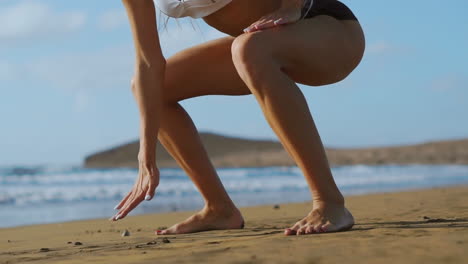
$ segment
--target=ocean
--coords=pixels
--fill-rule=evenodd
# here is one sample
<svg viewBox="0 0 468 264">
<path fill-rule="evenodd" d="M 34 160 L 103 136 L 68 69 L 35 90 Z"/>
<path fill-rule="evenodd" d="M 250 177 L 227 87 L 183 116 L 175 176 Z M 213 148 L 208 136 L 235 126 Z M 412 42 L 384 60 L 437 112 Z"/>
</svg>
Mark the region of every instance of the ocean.
<svg viewBox="0 0 468 264">
<path fill-rule="evenodd" d="M 136 169 L 89 169 L 78 167 L 63 167 L 41 166 L 39 167 L 0 167 L 0 228 L 26 225 L 111 217 L 114 213 L 114 207 L 131 188 L 138 172 Z M 356 165 L 350 166 L 333 167 L 332 171 L 336 181 L 344 195 L 390 192 L 453 185 L 468 184 L 468 166 L 460 165 L 385 165 L 377 166 Z M 267 167 L 265 168 L 246 168 L 218 169 L 221 180 L 238 207 L 268 204 L 278 204 L 311 200 L 306 182 L 300 170 L 296 167 Z M 191 181 L 181 169 L 161 169 L 160 185 L 153 200 L 149 202 L 143 202 L 130 215 L 149 213 L 200 209 L 203 205 L 203 200 Z"/>
</svg>

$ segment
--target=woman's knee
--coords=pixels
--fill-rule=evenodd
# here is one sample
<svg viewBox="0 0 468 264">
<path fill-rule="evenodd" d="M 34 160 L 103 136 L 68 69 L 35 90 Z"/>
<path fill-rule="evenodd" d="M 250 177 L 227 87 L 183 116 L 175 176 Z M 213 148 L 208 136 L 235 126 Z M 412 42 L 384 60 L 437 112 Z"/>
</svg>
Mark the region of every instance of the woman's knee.
<svg viewBox="0 0 468 264">
<path fill-rule="evenodd" d="M 257 75 L 264 73 L 266 67 L 273 66 L 274 62 L 270 46 L 266 43 L 265 38 L 260 33 L 249 33 L 247 34 L 243 34 L 237 37 L 233 42 L 231 48 L 232 59 L 237 70 L 244 80 L 246 77 L 251 78 Z"/>
</svg>

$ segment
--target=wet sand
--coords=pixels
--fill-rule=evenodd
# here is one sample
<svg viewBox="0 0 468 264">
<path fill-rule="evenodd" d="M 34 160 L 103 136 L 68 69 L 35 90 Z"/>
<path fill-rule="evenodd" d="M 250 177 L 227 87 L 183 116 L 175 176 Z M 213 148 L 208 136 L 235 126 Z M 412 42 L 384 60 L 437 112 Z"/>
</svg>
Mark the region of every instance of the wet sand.
<svg viewBox="0 0 468 264">
<path fill-rule="evenodd" d="M 396 193 L 365 195 L 348 197 L 347 203 L 356 220 L 356 226 L 349 232 L 287 237 L 283 235 L 283 229 L 290 226 L 308 212 L 311 207 L 311 203 L 281 204 L 276 210 L 273 205 L 247 208 L 242 209 L 246 222 L 246 229 L 240 230 L 214 231 L 183 235 L 159 237 L 153 234 L 155 229 L 170 225 L 189 216 L 190 212 L 172 213 L 132 216 L 114 224 L 104 219 L 12 228 L 0 229 L 0 263 L 183 263 L 427 263 L 465 263 L 468 258 L 468 186 L 452 187 Z M 122 237 L 121 233 L 128 229 L 130 236 Z"/>
</svg>

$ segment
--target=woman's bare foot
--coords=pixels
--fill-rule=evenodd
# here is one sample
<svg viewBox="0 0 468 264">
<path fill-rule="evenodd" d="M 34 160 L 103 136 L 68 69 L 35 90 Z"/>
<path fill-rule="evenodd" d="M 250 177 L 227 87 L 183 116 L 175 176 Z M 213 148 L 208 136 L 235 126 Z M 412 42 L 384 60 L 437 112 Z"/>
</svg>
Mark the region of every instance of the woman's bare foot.
<svg viewBox="0 0 468 264">
<path fill-rule="evenodd" d="M 156 233 L 158 235 L 181 234 L 190 233 L 213 230 L 238 229 L 242 229 L 244 226 L 244 221 L 242 216 L 240 212 L 237 208 L 229 209 L 218 210 L 208 209 L 206 206 L 204 209 L 190 217 L 184 221 L 164 230 L 157 230 Z"/>
<path fill-rule="evenodd" d="M 287 228 L 285 231 L 285 235 L 300 235 L 318 233 L 332 232 L 345 231 L 350 229 L 354 224 L 354 219 L 351 213 L 341 204 L 322 204 L 319 206 L 314 206 L 314 209 L 304 218 L 300 221 L 295 224 L 292 228 Z"/>
</svg>

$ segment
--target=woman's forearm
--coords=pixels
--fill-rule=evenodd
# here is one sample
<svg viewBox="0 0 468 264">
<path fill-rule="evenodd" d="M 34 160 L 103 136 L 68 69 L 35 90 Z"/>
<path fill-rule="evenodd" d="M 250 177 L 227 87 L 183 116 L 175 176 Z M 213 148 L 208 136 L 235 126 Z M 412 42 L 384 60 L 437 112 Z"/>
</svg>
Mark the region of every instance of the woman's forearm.
<svg viewBox="0 0 468 264">
<path fill-rule="evenodd" d="M 140 148 L 139 159 L 150 160 L 154 161 L 155 150 L 157 141 L 157 134 L 159 129 L 161 100 L 162 96 L 162 88 L 164 79 L 165 61 L 154 62 L 154 66 L 149 66 L 145 64 L 137 64 L 134 78 L 132 82 L 132 92 L 138 105 L 140 116 Z"/>
<path fill-rule="evenodd" d="M 153 0 L 122 0 L 126 8 L 133 35 L 136 58 L 135 74 L 132 83 L 132 92 L 137 102 L 140 114 L 140 148 L 139 159 L 149 161 L 154 158 L 159 124 L 159 118 L 165 67 L 165 60 L 162 54 L 156 24 L 156 14 Z"/>
</svg>

